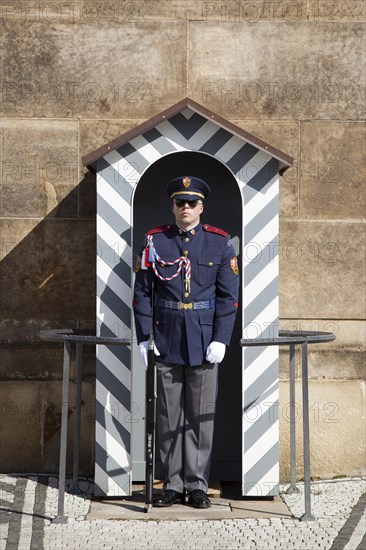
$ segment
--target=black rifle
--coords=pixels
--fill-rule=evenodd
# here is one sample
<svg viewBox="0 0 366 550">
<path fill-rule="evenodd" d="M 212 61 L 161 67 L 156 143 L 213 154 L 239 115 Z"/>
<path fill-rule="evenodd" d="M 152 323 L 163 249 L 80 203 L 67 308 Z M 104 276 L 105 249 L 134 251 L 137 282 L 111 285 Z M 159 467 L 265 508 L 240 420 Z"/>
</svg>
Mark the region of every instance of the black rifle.
<svg viewBox="0 0 366 550">
<path fill-rule="evenodd" d="M 153 496 L 154 466 L 155 458 L 155 436 L 156 414 L 156 400 L 157 396 L 156 381 L 156 370 L 154 356 L 154 341 L 153 330 L 151 330 L 150 334 L 148 354 L 148 361 L 146 375 L 146 408 L 145 449 L 146 455 L 145 478 L 145 512 L 149 512 L 152 508 Z"/>
</svg>

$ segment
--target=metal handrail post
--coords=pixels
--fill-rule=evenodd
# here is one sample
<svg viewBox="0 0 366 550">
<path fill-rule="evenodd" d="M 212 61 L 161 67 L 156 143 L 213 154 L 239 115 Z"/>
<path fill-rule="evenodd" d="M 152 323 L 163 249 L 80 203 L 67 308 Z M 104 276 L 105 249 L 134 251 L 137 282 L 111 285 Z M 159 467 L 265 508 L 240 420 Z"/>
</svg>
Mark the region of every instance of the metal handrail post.
<svg viewBox="0 0 366 550">
<path fill-rule="evenodd" d="M 82 379 L 82 366 L 83 342 L 76 342 L 76 403 L 74 425 L 73 472 L 73 487 L 72 492 L 77 494 L 81 492 L 78 486 L 79 468 L 80 442 L 81 416 Z"/>
<path fill-rule="evenodd" d="M 311 512 L 311 502 L 310 479 L 310 454 L 309 421 L 309 406 L 308 383 L 308 343 L 307 341 L 301 344 L 302 364 L 302 387 L 303 409 L 303 440 L 304 462 L 304 480 L 305 502 L 305 513 L 300 517 L 300 521 L 316 520 L 315 516 Z"/>
<path fill-rule="evenodd" d="M 295 402 L 295 344 L 290 344 L 290 363 L 289 367 L 290 385 L 290 485 L 286 491 L 286 494 L 299 494 L 300 491 L 296 484 L 296 425 Z"/>
<path fill-rule="evenodd" d="M 59 524 L 63 524 L 67 523 L 67 518 L 64 514 L 65 486 L 66 476 L 66 465 L 67 443 L 68 404 L 69 382 L 70 361 L 71 345 L 69 341 L 65 340 L 64 345 L 63 371 L 62 390 L 62 401 L 61 424 L 60 449 L 59 483 L 58 506 L 58 512 L 56 517 L 52 521 L 52 523 Z"/>
</svg>

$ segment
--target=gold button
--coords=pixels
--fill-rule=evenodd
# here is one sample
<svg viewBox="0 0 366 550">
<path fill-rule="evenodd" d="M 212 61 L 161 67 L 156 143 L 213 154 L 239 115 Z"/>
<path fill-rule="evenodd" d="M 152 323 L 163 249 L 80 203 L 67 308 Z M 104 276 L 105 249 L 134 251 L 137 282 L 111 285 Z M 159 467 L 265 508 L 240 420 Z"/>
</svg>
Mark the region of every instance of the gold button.
<svg viewBox="0 0 366 550">
<path fill-rule="evenodd" d="M 154 323 L 157 325 L 159 325 L 159 321 L 158 320 Z"/>
<path fill-rule="evenodd" d="M 191 231 L 192 236 L 193 235 L 195 235 L 195 231 L 193 228 Z"/>
<path fill-rule="evenodd" d="M 209 267 L 212 267 L 213 266 L 213 262 L 210 261 L 208 264 Z"/>
<path fill-rule="evenodd" d="M 188 250 L 185 250 L 183 254 L 186 256 L 188 256 L 188 252 L 189 254 Z"/>
<path fill-rule="evenodd" d="M 187 242 L 185 243 L 189 242 L 189 238 L 187 237 L 185 237 L 184 240 L 184 242 Z"/>
<path fill-rule="evenodd" d="M 185 291 L 184 296 L 186 299 L 189 295 L 189 293 L 187 292 L 186 293 Z"/>
</svg>

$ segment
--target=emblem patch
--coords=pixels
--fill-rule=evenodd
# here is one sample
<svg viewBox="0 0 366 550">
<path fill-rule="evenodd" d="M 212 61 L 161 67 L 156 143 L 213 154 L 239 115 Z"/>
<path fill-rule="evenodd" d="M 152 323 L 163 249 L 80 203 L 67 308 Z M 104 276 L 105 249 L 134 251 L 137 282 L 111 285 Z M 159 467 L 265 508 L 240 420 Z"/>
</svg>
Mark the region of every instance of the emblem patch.
<svg viewBox="0 0 366 550">
<path fill-rule="evenodd" d="M 230 266 L 235 275 L 238 275 L 239 272 L 237 260 L 237 258 L 236 256 L 230 259 Z"/>
<path fill-rule="evenodd" d="M 191 182 L 191 178 L 186 177 L 182 179 L 183 186 L 186 188 L 188 188 L 190 186 Z"/>
<path fill-rule="evenodd" d="M 138 256 L 136 263 L 135 270 L 136 273 L 140 270 L 141 266 L 141 256 Z"/>
</svg>

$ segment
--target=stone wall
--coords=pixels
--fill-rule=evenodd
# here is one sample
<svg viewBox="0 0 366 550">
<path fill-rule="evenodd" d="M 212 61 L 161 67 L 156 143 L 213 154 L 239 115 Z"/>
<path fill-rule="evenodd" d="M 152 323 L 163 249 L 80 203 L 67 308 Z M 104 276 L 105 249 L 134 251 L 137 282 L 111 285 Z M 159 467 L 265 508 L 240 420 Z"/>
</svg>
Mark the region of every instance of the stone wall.
<svg viewBox="0 0 366 550">
<path fill-rule="evenodd" d="M 363 44 L 364 0 L 265 0 L 243 1 L 150 0 L 120 1 L 110 0 L 32 1 L 2 0 L 1 143 L 1 182 L 0 225 L 1 236 L 0 371 L 1 380 L 0 471 L 57 471 L 62 353 L 58 347 L 38 341 L 38 330 L 48 327 L 94 327 L 95 317 L 95 178 L 82 167 L 81 156 L 188 96 L 296 158 L 296 163 L 280 181 L 280 307 L 282 327 L 334 331 L 338 342 L 312 348 L 310 356 L 310 392 L 313 476 L 358 475 L 364 470 L 365 387 L 364 383 L 365 315 L 364 183 L 365 129 L 363 122 L 365 78 Z M 88 475 L 93 470 L 94 411 L 94 364 L 91 350 L 85 360 L 82 442 L 82 471 Z M 288 358 L 281 357 L 281 476 L 288 479 Z M 70 429 L 74 410 L 70 405 Z"/>
</svg>

